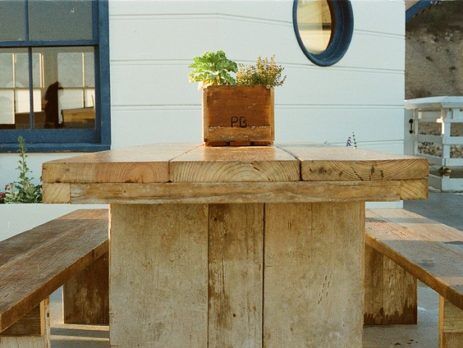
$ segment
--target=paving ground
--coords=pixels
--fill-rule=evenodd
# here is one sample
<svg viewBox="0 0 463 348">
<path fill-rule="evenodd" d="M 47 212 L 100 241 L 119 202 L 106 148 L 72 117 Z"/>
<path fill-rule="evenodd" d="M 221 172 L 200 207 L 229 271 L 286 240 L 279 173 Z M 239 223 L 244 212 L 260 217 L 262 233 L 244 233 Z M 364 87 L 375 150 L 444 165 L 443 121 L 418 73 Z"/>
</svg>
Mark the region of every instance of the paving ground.
<svg viewBox="0 0 463 348">
<path fill-rule="evenodd" d="M 418 296 L 418 325 L 399 325 L 383 327 L 367 327 L 364 331 L 364 348 L 394 348 L 407 347 L 434 348 L 438 347 L 437 325 L 438 319 L 438 296 L 434 291 L 419 283 Z M 109 348 L 109 336 L 108 327 L 71 325 L 62 325 L 61 291 L 59 290 L 51 296 L 52 342 L 52 348 Z M 463 195 L 446 193 L 431 192 L 428 201 L 405 202 L 405 208 L 415 212 L 459 229 L 463 230 Z"/>
</svg>

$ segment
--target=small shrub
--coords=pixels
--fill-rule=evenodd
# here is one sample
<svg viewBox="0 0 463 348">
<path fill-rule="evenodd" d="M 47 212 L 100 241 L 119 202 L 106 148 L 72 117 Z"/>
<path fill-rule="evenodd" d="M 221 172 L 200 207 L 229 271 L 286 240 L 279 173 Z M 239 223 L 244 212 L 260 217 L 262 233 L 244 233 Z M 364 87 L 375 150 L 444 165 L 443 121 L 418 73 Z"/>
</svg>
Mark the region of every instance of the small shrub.
<svg viewBox="0 0 463 348">
<path fill-rule="evenodd" d="M 32 181 L 34 179 L 29 176 L 31 172 L 27 164 L 27 157 L 25 143 L 23 136 L 18 138 L 19 148 L 18 152 L 19 154 L 18 166 L 19 176 L 18 181 L 7 185 L 4 200 L 5 203 L 40 203 L 42 200 L 42 189 L 41 185 L 34 185 Z"/>
<path fill-rule="evenodd" d="M 224 51 L 220 50 L 216 52 L 206 52 L 201 56 L 193 57 L 193 63 L 189 66 L 192 70 L 189 75 L 190 82 L 199 82 L 201 87 L 204 87 L 216 85 L 233 85 L 236 83 L 235 79 L 230 73 L 236 73 L 238 68 L 237 63 L 228 59 Z"/>
<path fill-rule="evenodd" d="M 265 86 L 268 88 L 280 86 L 285 82 L 286 76 L 282 76 L 284 68 L 280 65 L 276 64 L 274 55 L 271 59 L 258 57 L 256 64 L 248 66 L 240 65 L 236 76 L 237 84 L 247 86 L 253 86 L 260 85 Z"/>
<path fill-rule="evenodd" d="M 346 143 L 346 147 L 354 147 L 352 148 L 357 149 L 357 144 L 356 137 L 354 132 L 352 132 L 352 136 L 349 136 L 347 139 Z"/>
</svg>

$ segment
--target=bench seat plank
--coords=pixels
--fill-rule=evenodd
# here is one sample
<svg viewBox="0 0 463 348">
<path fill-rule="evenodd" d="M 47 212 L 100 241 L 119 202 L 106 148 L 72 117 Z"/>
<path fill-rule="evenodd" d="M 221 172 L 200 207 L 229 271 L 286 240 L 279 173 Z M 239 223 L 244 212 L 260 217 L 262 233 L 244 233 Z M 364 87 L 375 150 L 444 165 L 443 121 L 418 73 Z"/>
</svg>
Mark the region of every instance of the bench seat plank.
<svg viewBox="0 0 463 348">
<path fill-rule="evenodd" d="M 394 261 L 412 275 L 426 284 L 461 309 L 463 308 L 463 232 L 416 214 L 400 209 L 378 209 L 367 211 L 366 232 L 366 244 Z"/>
<path fill-rule="evenodd" d="M 0 332 L 5 330 L 26 314 L 73 275 L 83 270 L 99 258 L 108 253 L 108 212 L 105 208 L 96 210 L 79 210 L 71 213 L 1 242 L 0 243 L 0 303 Z"/>
</svg>

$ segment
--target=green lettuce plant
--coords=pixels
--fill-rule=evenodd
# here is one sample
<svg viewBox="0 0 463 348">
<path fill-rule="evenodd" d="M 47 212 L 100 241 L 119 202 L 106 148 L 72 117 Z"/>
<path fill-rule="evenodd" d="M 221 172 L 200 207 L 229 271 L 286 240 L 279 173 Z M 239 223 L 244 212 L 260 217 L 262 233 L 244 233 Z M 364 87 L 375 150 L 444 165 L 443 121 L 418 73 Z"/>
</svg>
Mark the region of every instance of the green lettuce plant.
<svg viewBox="0 0 463 348">
<path fill-rule="evenodd" d="M 33 183 L 33 179 L 30 175 L 31 172 L 28 166 L 25 142 L 23 136 L 18 138 L 19 147 L 18 151 L 19 155 L 18 166 L 19 176 L 18 181 L 7 185 L 4 198 L 4 203 L 40 203 L 42 200 L 42 189 L 41 185 L 36 185 Z"/>
<path fill-rule="evenodd" d="M 199 82 L 202 87 L 222 85 L 232 85 L 236 84 L 235 78 L 230 73 L 236 73 L 238 68 L 237 63 L 227 58 L 224 51 L 220 50 L 216 52 L 206 52 L 201 56 L 194 57 L 193 62 L 190 66 L 191 70 L 189 77 L 190 82 Z"/>
</svg>

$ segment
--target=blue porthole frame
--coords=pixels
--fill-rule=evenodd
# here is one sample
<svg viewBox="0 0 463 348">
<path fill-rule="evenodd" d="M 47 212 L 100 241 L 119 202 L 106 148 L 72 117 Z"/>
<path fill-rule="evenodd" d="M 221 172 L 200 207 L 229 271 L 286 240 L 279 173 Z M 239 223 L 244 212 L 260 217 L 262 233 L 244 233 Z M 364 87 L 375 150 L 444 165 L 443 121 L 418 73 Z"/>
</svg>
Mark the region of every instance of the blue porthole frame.
<svg viewBox="0 0 463 348">
<path fill-rule="evenodd" d="M 353 36 L 354 20 L 353 12 L 351 2 L 348 0 L 327 0 L 329 5 L 332 18 L 333 28 L 329 44 L 326 50 L 318 54 L 311 53 L 305 46 L 299 33 L 297 18 L 298 4 L 300 0 L 294 0 L 293 5 L 293 28 L 299 45 L 306 57 L 315 64 L 321 66 L 330 66 L 335 64 L 343 58 L 349 47 Z"/>
<path fill-rule="evenodd" d="M 18 137 L 21 136 L 25 138 L 27 151 L 43 153 L 48 152 L 93 152 L 111 149 L 111 127 L 110 78 L 109 35 L 109 17 L 108 0 L 92 0 L 93 12 L 92 24 L 93 28 L 93 40 L 48 40 L 34 41 L 30 40 L 18 41 L 0 41 L 0 48 L 11 48 L 24 47 L 30 50 L 35 47 L 55 47 L 88 46 L 94 47 L 95 53 L 95 98 L 97 103 L 95 124 L 95 128 L 91 129 L 33 129 L 29 128 L 21 129 L 0 129 L 0 153 L 16 152 L 18 148 Z M 31 69 L 29 71 L 29 89 L 32 89 Z M 25 11 L 28 11 L 28 4 L 30 0 L 25 0 Z M 33 114 L 31 110 L 29 119 L 33 119 Z M 25 18 L 27 24 L 27 14 Z"/>
</svg>

